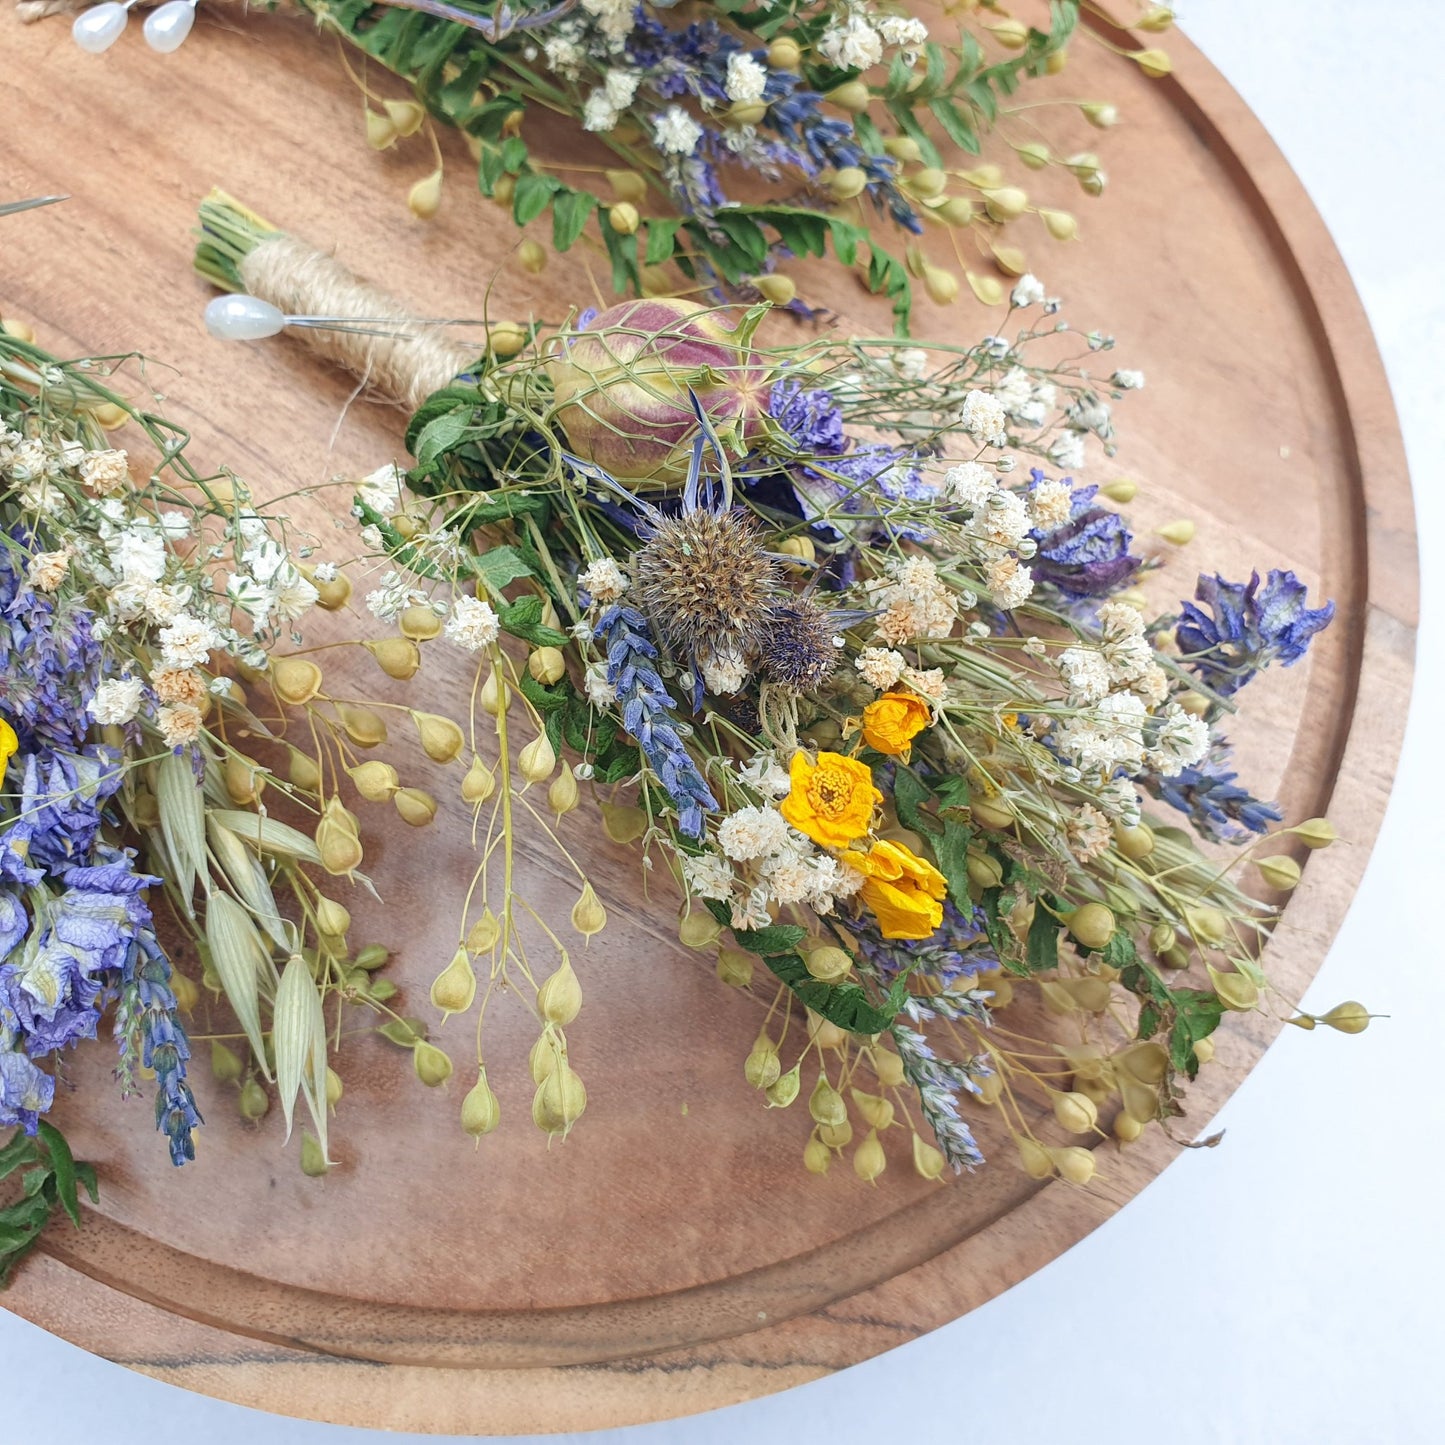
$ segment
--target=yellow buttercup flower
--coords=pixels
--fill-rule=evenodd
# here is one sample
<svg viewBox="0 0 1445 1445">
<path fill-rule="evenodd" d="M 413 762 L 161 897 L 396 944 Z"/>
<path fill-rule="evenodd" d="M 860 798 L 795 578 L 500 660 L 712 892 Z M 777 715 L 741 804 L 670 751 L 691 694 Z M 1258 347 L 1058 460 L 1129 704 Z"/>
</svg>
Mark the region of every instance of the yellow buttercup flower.
<svg viewBox="0 0 1445 1445">
<path fill-rule="evenodd" d="M 935 867 L 900 843 L 880 839 L 867 854 L 851 852 L 844 856 L 846 863 L 867 876 L 859 894 L 861 899 L 875 914 L 885 939 L 919 940 L 929 938 L 942 925 L 943 911 L 942 901 L 947 892 L 947 880 Z"/>
<path fill-rule="evenodd" d="M 874 808 L 882 802 L 882 795 L 874 786 L 869 768 L 856 760 L 834 752 L 820 751 L 815 764 L 801 751 L 794 755 L 790 767 L 791 791 L 779 806 L 781 814 L 790 824 L 824 847 L 842 849 L 869 833 Z"/>
<path fill-rule="evenodd" d="M 6 720 L 0 718 L 0 776 L 4 770 L 10 759 L 18 750 L 19 744 L 18 738 L 14 730 Z"/>
<path fill-rule="evenodd" d="M 864 708 L 862 716 L 862 732 L 865 741 L 876 750 L 890 756 L 907 758 L 913 737 L 931 724 L 932 714 L 927 703 L 916 694 L 908 692 L 889 692 Z"/>
</svg>

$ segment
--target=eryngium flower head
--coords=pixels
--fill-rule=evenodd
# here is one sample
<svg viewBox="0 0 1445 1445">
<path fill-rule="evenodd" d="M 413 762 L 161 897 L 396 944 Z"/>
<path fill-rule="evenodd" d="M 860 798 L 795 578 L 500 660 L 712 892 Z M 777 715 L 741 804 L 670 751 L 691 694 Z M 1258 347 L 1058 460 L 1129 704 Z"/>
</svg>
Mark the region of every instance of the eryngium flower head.
<svg viewBox="0 0 1445 1445">
<path fill-rule="evenodd" d="M 756 652 L 780 585 L 780 568 L 762 549 L 758 525 L 741 509 L 716 512 L 701 508 L 658 520 L 647 543 L 634 555 L 632 568 L 638 595 L 649 621 L 676 655 L 689 658 L 735 655 L 747 658 Z"/>
<path fill-rule="evenodd" d="M 769 681 L 801 694 L 815 692 L 834 672 L 839 654 L 833 640 L 835 629 L 826 611 L 808 599 L 798 599 L 774 606 L 768 613 L 758 653 L 759 667 Z"/>
</svg>

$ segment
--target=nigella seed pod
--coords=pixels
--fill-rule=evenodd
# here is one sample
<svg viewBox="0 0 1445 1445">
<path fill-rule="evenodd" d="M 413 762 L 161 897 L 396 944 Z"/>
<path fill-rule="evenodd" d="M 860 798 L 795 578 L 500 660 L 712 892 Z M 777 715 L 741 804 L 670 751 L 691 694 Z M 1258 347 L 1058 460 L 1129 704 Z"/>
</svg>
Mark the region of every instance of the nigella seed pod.
<svg viewBox="0 0 1445 1445">
<path fill-rule="evenodd" d="M 490 672 L 479 693 L 479 703 L 483 710 L 493 717 L 498 717 L 508 706 L 508 686 L 495 665 Z"/>
<path fill-rule="evenodd" d="M 424 107 L 415 100 L 385 99 L 382 103 L 384 110 L 399 137 L 409 137 L 419 130 L 425 119 L 426 112 Z"/>
<path fill-rule="evenodd" d="M 433 980 L 430 990 L 431 1004 L 443 1014 L 443 1023 L 451 1013 L 464 1013 L 471 1007 L 476 995 L 477 981 L 467 948 L 463 946 L 458 948 L 446 968 Z"/>
<path fill-rule="evenodd" d="M 873 98 L 868 86 L 860 80 L 855 79 L 841 84 L 826 93 L 826 99 L 845 112 L 856 115 L 867 111 Z"/>
<path fill-rule="evenodd" d="M 810 1173 L 817 1175 L 826 1174 L 832 1162 L 832 1151 L 818 1137 L 812 1137 L 804 1148 L 803 1161 L 805 1169 Z"/>
<path fill-rule="evenodd" d="M 1272 888 L 1281 891 L 1288 891 L 1297 886 L 1301 879 L 1301 869 L 1296 861 L 1286 855 L 1258 859 L 1256 865 L 1261 875 Z"/>
<path fill-rule="evenodd" d="M 238 1100 L 238 1108 L 242 1117 L 250 1122 L 259 1122 L 269 1111 L 270 1101 L 266 1090 L 253 1078 L 247 1078 L 242 1085 Z"/>
<path fill-rule="evenodd" d="M 521 749 L 518 758 L 518 770 L 528 783 L 539 783 L 548 780 L 556 766 L 557 757 L 551 741 L 544 732 Z"/>
<path fill-rule="evenodd" d="M 490 952 L 496 944 L 501 935 L 501 923 L 488 905 L 480 917 L 472 926 L 467 935 L 466 946 L 474 955 Z"/>
<path fill-rule="evenodd" d="M 449 763 L 461 753 L 465 740 L 461 727 L 451 718 L 434 714 L 413 711 L 409 714 L 417 728 L 423 748 L 429 758 L 437 763 Z"/>
<path fill-rule="evenodd" d="M 872 1184 L 885 1170 L 887 1166 L 886 1154 L 878 1138 L 876 1129 L 870 1129 L 868 1134 L 855 1150 L 852 1161 L 855 1173 L 866 1183 Z"/>
<path fill-rule="evenodd" d="M 776 306 L 787 306 L 795 299 L 797 290 L 796 282 L 790 277 L 779 274 L 766 274 L 754 278 L 753 285 L 766 300 Z"/>
<path fill-rule="evenodd" d="M 211 1067 L 213 1075 L 219 1083 L 228 1084 L 237 1083 L 241 1078 L 243 1071 L 243 1065 L 239 1056 L 223 1042 L 219 1040 L 213 1040 L 211 1046 Z"/>
<path fill-rule="evenodd" d="M 496 785 L 495 776 L 478 755 L 473 760 L 461 786 L 461 794 L 465 802 L 474 805 L 479 805 L 491 797 Z"/>
<path fill-rule="evenodd" d="M 610 229 L 619 235 L 634 235 L 638 229 L 641 218 L 636 206 L 626 201 L 620 201 L 607 210 L 607 219 Z"/>
<path fill-rule="evenodd" d="M 546 1022 L 560 1027 L 569 1024 L 579 1015 L 582 1005 L 582 992 L 579 982 L 567 956 L 564 951 L 560 966 L 541 986 L 537 994 L 537 1008 Z"/>
<path fill-rule="evenodd" d="M 463 1100 L 460 1116 L 462 1129 L 469 1136 L 477 1140 L 497 1129 L 500 1117 L 499 1101 L 487 1081 L 485 1068 L 479 1068 L 478 1080 Z"/>
<path fill-rule="evenodd" d="M 843 167 L 836 171 L 827 182 L 827 186 L 834 199 L 841 202 L 856 198 L 866 189 L 868 182 L 867 174 L 859 167 Z"/>
<path fill-rule="evenodd" d="M 1190 934 L 1205 944 L 1217 947 L 1223 946 L 1230 937 L 1229 921 L 1220 908 L 1209 906 L 1199 906 L 1185 908 L 1185 922 Z"/>
<path fill-rule="evenodd" d="M 321 689 L 323 678 L 321 669 L 309 659 L 293 656 L 287 656 L 274 660 L 271 671 L 271 679 L 273 690 L 281 701 L 291 706 L 301 706 L 315 698 Z"/>
<path fill-rule="evenodd" d="M 1070 213 L 1053 209 L 1045 209 L 1039 213 L 1049 234 L 1056 240 L 1067 242 L 1076 238 L 1078 230 L 1078 220 Z"/>
<path fill-rule="evenodd" d="M 421 654 L 416 642 L 404 636 L 398 636 L 367 641 L 363 644 L 385 674 L 397 680 L 409 680 L 419 670 L 421 663 Z"/>
<path fill-rule="evenodd" d="M 1152 48 L 1130 53 L 1144 74 L 1153 79 L 1165 78 L 1172 73 L 1172 63 L 1167 53 L 1163 49 Z"/>
<path fill-rule="evenodd" d="M 368 748 L 379 746 L 387 740 L 387 729 L 384 721 L 375 711 L 360 705 L 347 703 L 336 703 L 336 709 L 343 728 L 350 740 L 359 747 Z"/>
<path fill-rule="evenodd" d="M 820 1124 L 817 1129 L 818 1139 L 830 1149 L 839 1150 L 846 1147 L 853 1139 L 853 1130 L 851 1122 L 845 1118 L 842 1123 L 835 1125 Z"/>
<path fill-rule="evenodd" d="M 826 983 L 837 983 L 851 971 L 853 964 L 852 956 L 842 948 L 825 945 L 810 950 L 803 959 L 808 973 L 814 978 Z"/>
<path fill-rule="evenodd" d="M 412 214 L 420 220 L 429 220 L 435 217 L 439 208 L 442 195 L 443 170 L 439 167 L 415 183 L 409 191 L 407 205 Z"/>
<path fill-rule="evenodd" d="M 783 1074 L 765 1089 L 768 1107 L 786 1108 L 795 1101 L 800 1090 L 800 1064 L 795 1064 L 792 1069 Z"/>
<path fill-rule="evenodd" d="M 598 804 L 602 813 L 604 833 L 612 841 L 619 844 L 627 844 L 637 841 L 647 832 L 649 821 L 645 811 L 633 805 L 613 804 L 602 802 Z"/>
<path fill-rule="evenodd" d="M 764 1090 L 776 1083 L 782 1072 L 776 1043 L 764 1032 L 758 1038 L 744 1064 L 744 1076 L 748 1083 L 756 1089 Z"/>
<path fill-rule="evenodd" d="M 929 264 L 924 267 L 923 278 L 925 289 L 930 298 L 939 305 L 950 305 L 957 297 L 960 287 L 958 279 L 953 273 L 944 268 Z"/>
<path fill-rule="evenodd" d="M 912 1158 L 915 1171 L 922 1178 L 932 1181 L 940 1180 L 946 1164 L 945 1157 L 938 1148 L 922 1139 L 916 1132 L 912 1136 Z"/>
<path fill-rule="evenodd" d="M 398 135 L 396 128 L 390 117 L 383 112 L 373 110 L 368 107 L 365 112 L 365 127 L 367 144 L 371 148 L 378 151 L 387 149 L 394 145 Z"/>
<path fill-rule="evenodd" d="M 558 421 L 574 451 L 621 481 L 667 486 L 685 477 L 698 422 L 691 403 L 694 396 L 718 431 L 734 430 L 745 445 L 761 430 L 771 386 L 766 368 L 736 337 L 717 311 L 690 301 L 658 298 L 624 302 L 603 312 L 583 330 L 569 335 L 547 366 L 554 385 Z"/>
<path fill-rule="evenodd" d="M 328 938 L 342 939 L 349 929 L 351 918 L 348 910 L 340 903 L 321 894 L 317 899 L 315 916 L 317 931 Z"/>
<path fill-rule="evenodd" d="M 375 760 L 370 760 L 353 768 L 348 769 L 348 774 L 361 797 L 369 802 L 378 803 L 390 800 L 400 787 L 399 778 L 395 768 L 391 764 Z"/>
<path fill-rule="evenodd" d="M 1122 1111 L 1115 1117 L 1112 1127 L 1112 1131 L 1117 1141 L 1122 1144 L 1134 1142 L 1141 1136 L 1145 1125 L 1129 1113 Z"/>
<path fill-rule="evenodd" d="M 432 795 L 421 789 L 408 787 L 399 789 L 392 797 L 392 802 L 398 813 L 408 825 L 418 828 L 428 826 L 434 820 L 438 805 Z"/>
<path fill-rule="evenodd" d="M 772 41 L 767 50 L 767 62 L 772 68 L 788 71 L 795 71 L 800 67 L 802 59 L 802 50 L 797 41 L 788 36 L 780 36 Z"/>
<path fill-rule="evenodd" d="M 1101 950 L 1108 944 L 1117 927 L 1114 913 L 1102 903 L 1087 903 L 1072 912 L 1066 919 L 1066 926 L 1069 933 L 1080 945 L 1091 950 Z"/>
<path fill-rule="evenodd" d="M 547 252 L 538 241 L 527 239 L 518 246 L 516 253 L 518 264 L 525 273 L 534 276 L 540 275 L 547 265 Z"/>
<path fill-rule="evenodd" d="M 586 1107 L 586 1091 L 581 1079 L 563 1058 L 557 1067 L 538 1085 L 533 1102 L 533 1120 L 538 1127 L 553 1137 L 560 1135 L 565 1138 Z"/>
<path fill-rule="evenodd" d="M 1325 848 L 1337 840 L 1338 834 L 1327 818 L 1313 818 L 1296 826 L 1288 831 L 1299 838 L 1305 845 L 1313 850 Z"/>
<path fill-rule="evenodd" d="M 582 892 L 572 909 L 571 918 L 572 926 L 587 939 L 601 932 L 606 924 L 607 918 L 606 911 L 597 896 L 590 881 L 584 883 Z"/>
<path fill-rule="evenodd" d="M 829 1082 L 825 1074 L 820 1073 L 810 1096 L 809 1112 L 818 1125 L 836 1128 L 847 1121 L 847 1106 L 842 1096 Z"/>
<path fill-rule="evenodd" d="M 417 1043 L 413 1051 L 414 1070 L 418 1079 L 427 1087 L 434 1088 L 445 1084 L 454 1071 L 452 1061 L 445 1052 L 429 1042 L 422 1040 Z"/>
</svg>

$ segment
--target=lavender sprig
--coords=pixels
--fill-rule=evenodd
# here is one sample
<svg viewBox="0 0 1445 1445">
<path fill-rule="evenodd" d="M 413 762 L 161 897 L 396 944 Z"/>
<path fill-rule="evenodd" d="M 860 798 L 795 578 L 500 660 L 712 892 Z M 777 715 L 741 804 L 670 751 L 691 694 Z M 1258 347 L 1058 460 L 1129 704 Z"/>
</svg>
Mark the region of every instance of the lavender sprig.
<svg viewBox="0 0 1445 1445">
<path fill-rule="evenodd" d="M 957 1100 L 960 1089 L 977 1094 L 981 1089 L 971 1074 L 987 1072 L 977 1059 L 967 1066 L 939 1059 L 923 1035 L 900 1021 L 895 1021 L 891 1030 L 906 1077 L 917 1091 L 923 1116 L 934 1134 L 937 1145 L 956 1173 L 984 1164 L 984 1157 L 970 1129 L 958 1114 Z"/>
<path fill-rule="evenodd" d="M 719 805 L 684 745 L 678 727 L 673 700 L 655 667 L 659 651 L 651 640 L 645 618 L 636 609 L 618 604 L 609 607 L 599 619 L 592 637 L 606 647 L 607 679 L 621 708 L 623 727 L 631 734 L 678 811 L 679 829 L 685 836 L 698 840 L 704 832 L 704 812 L 716 812 Z"/>
</svg>

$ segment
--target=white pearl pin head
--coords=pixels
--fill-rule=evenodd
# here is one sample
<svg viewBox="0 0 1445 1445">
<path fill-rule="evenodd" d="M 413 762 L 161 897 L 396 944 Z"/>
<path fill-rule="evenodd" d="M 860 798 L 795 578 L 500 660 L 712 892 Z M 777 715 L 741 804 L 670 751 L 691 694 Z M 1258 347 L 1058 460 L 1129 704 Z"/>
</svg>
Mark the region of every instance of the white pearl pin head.
<svg viewBox="0 0 1445 1445">
<path fill-rule="evenodd" d="M 257 297 L 244 294 L 230 294 L 217 297 L 206 305 L 203 323 L 214 338 L 230 341 L 251 341 L 276 336 L 287 325 L 287 317 L 279 308 Z"/>
<path fill-rule="evenodd" d="M 92 54 L 101 54 L 110 48 L 121 35 L 127 25 L 129 5 L 106 0 L 80 13 L 73 23 L 72 34 L 75 41 L 82 49 Z"/>
<path fill-rule="evenodd" d="M 168 0 L 148 15 L 144 25 L 144 39 L 151 49 L 162 54 L 168 54 L 177 50 L 191 32 L 195 20 L 196 0 Z"/>
</svg>

